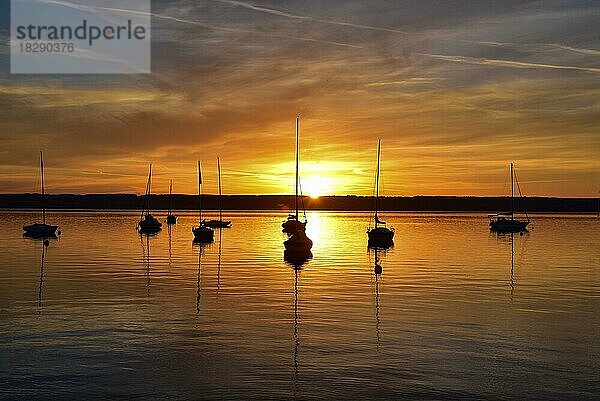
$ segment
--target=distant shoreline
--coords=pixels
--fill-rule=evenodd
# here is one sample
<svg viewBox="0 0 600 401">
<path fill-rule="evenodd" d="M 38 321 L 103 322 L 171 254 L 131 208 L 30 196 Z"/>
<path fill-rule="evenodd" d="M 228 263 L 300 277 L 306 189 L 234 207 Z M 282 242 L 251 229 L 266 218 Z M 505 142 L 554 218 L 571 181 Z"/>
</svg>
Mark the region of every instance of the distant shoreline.
<svg viewBox="0 0 600 401">
<path fill-rule="evenodd" d="M 43 203 L 47 209 L 80 210 L 140 210 L 145 204 L 143 195 L 127 194 L 52 194 L 43 196 L 39 194 L 0 194 L 0 209 L 39 209 Z M 384 211 L 413 212 L 465 212 L 490 213 L 510 210 L 510 197 L 440 196 L 402 196 L 400 197 L 380 197 L 379 202 L 379 210 Z M 598 198 L 528 197 L 515 199 L 515 210 L 536 213 L 597 213 L 600 205 Z M 287 211 L 294 208 L 294 195 L 224 195 L 221 202 L 223 210 L 272 211 Z M 317 198 L 302 197 L 305 210 L 342 211 L 350 211 L 363 212 L 373 210 L 374 198 L 370 196 L 325 196 Z M 172 195 L 172 209 L 181 210 L 196 210 L 198 206 L 198 195 Z M 159 194 L 150 196 L 150 208 L 156 210 L 167 210 L 169 205 L 169 195 Z M 203 195 L 202 205 L 204 210 L 218 210 L 219 204 L 218 195 Z"/>
</svg>

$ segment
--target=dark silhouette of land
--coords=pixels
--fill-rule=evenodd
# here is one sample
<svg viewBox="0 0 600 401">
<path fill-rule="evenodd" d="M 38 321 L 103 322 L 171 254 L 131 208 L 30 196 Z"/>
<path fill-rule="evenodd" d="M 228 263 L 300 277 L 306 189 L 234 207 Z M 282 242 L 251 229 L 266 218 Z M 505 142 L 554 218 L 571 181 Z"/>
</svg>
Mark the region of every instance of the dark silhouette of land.
<svg viewBox="0 0 600 401">
<path fill-rule="evenodd" d="M 77 209 L 92 210 L 96 209 L 119 210 L 142 210 L 144 203 L 144 196 L 132 194 L 88 194 L 84 195 L 64 194 L 47 195 L 33 194 L 0 194 L 0 209 L 33 209 L 41 207 L 42 201 L 47 209 Z M 379 197 L 379 211 L 479 212 L 493 212 L 510 210 L 510 197 L 466 197 L 444 196 L 413 196 L 411 197 Z M 598 213 L 599 199 L 592 198 L 524 197 L 515 200 L 515 211 L 569 213 Z M 225 210 L 291 210 L 294 206 L 294 195 L 223 195 L 221 207 Z M 358 211 L 368 211 L 373 209 L 373 196 L 324 196 L 314 199 L 305 196 L 302 200 L 307 210 Z M 198 205 L 198 195 L 172 195 L 172 209 L 196 209 Z M 164 195 L 150 195 L 150 209 L 168 209 L 169 195 Z M 202 205 L 205 210 L 218 210 L 218 195 L 204 195 Z"/>
</svg>

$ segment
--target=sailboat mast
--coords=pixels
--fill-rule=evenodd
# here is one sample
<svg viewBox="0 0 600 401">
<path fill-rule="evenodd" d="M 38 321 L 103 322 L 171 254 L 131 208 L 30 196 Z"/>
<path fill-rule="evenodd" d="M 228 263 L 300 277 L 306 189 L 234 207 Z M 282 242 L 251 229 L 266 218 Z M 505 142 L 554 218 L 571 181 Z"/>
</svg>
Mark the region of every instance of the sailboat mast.
<svg viewBox="0 0 600 401">
<path fill-rule="evenodd" d="M 299 171 L 299 116 L 297 116 L 296 121 L 296 161 L 295 184 L 295 213 L 296 221 L 300 220 L 299 219 L 298 198 Z"/>
<path fill-rule="evenodd" d="M 376 182 L 376 189 L 375 210 L 375 227 L 377 227 L 378 217 L 378 205 L 379 189 L 380 167 L 380 151 L 381 139 L 379 139 L 378 142 L 377 161 Z"/>
<path fill-rule="evenodd" d="M 150 163 L 149 168 L 149 173 L 146 191 L 146 213 L 149 214 L 150 212 L 150 199 L 151 187 L 152 167 L 152 163 Z"/>
<path fill-rule="evenodd" d="M 218 157 L 217 157 L 218 171 L 218 179 L 219 199 L 219 221 L 222 221 L 222 197 L 221 178 L 220 158 Z"/>
<path fill-rule="evenodd" d="M 172 192 L 173 180 L 170 180 L 169 195 L 168 213 L 169 217 L 171 215 L 172 207 Z"/>
<path fill-rule="evenodd" d="M 42 216 L 43 224 L 46 224 L 45 200 L 45 195 L 44 174 L 43 151 L 40 151 L 40 160 L 41 180 L 41 184 L 42 204 Z"/>
<path fill-rule="evenodd" d="M 513 164 L 511 161 L 510 166 L 511 186 L 511 219 L 514 219 L 514 177 L 513 168 Z"/>
<path fill-rule="evenodd" d="M 201 186 L 202 182 L 201 171 L 201 163 L 202 162 L 198 161 L 198 185 L 199 205 L 199 220 L 201 223 L 202 219 L 202 195 Z"/>
</svg>

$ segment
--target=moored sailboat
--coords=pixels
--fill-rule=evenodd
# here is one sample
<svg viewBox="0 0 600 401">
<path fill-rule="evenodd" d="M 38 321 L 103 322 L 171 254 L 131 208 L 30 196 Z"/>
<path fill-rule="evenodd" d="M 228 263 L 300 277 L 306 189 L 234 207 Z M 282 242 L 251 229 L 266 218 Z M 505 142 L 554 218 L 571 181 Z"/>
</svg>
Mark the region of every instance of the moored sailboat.
<svg viewBox="0 0 600 401">
<path fill-rule="evenodd" d="M 515 219 L 514 194 L 514 183 L 516 179 L 516 175 L 514 172 L 514 167 L 511 161 L 510 166 L 511 192 L 511 209 L 510 213 L 501 213 L 493 214 L 488 216 L 490 220 L 489 226 L 491 230 L 501 232 L 517 232 L 526 231 L 530 221 L 526 212 L 527 221 Z M 519 185 L 517 179 L 517 185 L 520 195 L 522 196 Z"/>
<path fill-rule="evenodd" d="M 379 204 L 379 191 L 380 169 L 381 139 L 378 140 L 377 161 L 376 181 L 375 185 L 376 189 L 374 219 L 374 227 L 370 227 L 367 229 L 368 239 L 368 245 L 372 247 L 390 247 L 393 243 L 393 239 L 395 232 L 393 228 L 388 228 L 385 222 L 380 220 L 378 212 Z"/>
<path fill-rule="evenodd" d="M 152 165 L 150 162 L 149 168 L 149 172 L 146 189 L 145 198 L 145 204 L 144 208 L 142 212 L 141 218 L 137 225 L 140 233 L 149 234 L 153 234 L 157 233 L 161 230 L 162 224 L 159 220 L 154 217 L 150 212 L 150 201 L 151 185 L 152 169 Z"/>
<path fill-rule="evenodd" d="M 231 221 L 224 221 L 222 214 L 222 197 L 221 174 L 220 159 L 221 158 L 217 157 L 218 175 L 218 187 L 219 195 L 218 199 L 219 207 L 219 219 L 217 220 L 213 219 L 209 220 L 204 220 L 203 222 L 205 226 L 213 228 L 228 228 L 232 225 Z"/>
<path fill-rule="evenodd" d="M 299 198 L 299 133 L 299 117 L 296 117 L 296 144 L 295 179 L 295 214 L 289 214 L 287 220 L 282 223 L 283 232 L 292 234 L 298 231 L 304 231 L 307 223 L 305 218 L 302 222 L 299 217 L 299 206 L 298 202 Z"/>
<path fill-rule="evenodd" d="M 193 227 L 192 231 L 194 235 L 194 241 L 204 243 L 212 242 L 214 239 L 214 230 L 204 224 L 202 217 L 202 183 L 201 164 L 198 160 L 198 189 L 199 205 L 198 209 L 199 213 L 199 224 L 197 227 Z"/>
<path fill-rule="evenodd" d="M 44 170 L 43 153 L 44 152 L 40 151 L 40 167 L 41 175 L 42 215 L 42 223 L 36 223 L 29 225 L 22 226 L 24 231 L 25 231 L 24 235 L 29 237 L 40 238 L 51 237 L 55 237 L 58 227 L 57 225 L 52 225 L 46 224 L 45 197 L 45 183 Z"/>
<path fill-rule="evenodd" d="M 172 196 L 173 180 L 170 180 L 169 193 L 169 197 L 168 214 L 166 220 L 167 224 L 172 225 L 172 224 L 176 224 L 177 220 L 177 216 L 173 215 L 172 212 Z"/>
<path fill-rule="evenodd" d="M 306 220 L 302 221 L 299 220 L 298 198 L 299 186 L 299 121 L 299 117 L 296 118 L 296 170 L 295 193 L 295 215 L 290 215 L 287 221 L 283 223 L 283 231 L 292 235 L 284 242 L 284 246 L 287 253 L 306 255 L 310 254 L 310 251 L 313 245 L 312 239 L 308 238 L 305 232 Z"/>
</svg>

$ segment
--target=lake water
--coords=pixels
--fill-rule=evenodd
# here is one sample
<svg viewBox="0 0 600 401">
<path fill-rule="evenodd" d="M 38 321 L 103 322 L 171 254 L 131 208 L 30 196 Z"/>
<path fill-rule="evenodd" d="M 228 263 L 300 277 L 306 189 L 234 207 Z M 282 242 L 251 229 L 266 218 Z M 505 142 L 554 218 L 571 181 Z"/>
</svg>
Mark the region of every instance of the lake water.
<svg viewBox="0 0 600 401">
<path fill-rule="evenodd" d="M 213 245 L 193 246 L 191 228 L 198 219 L 193 213 L 181 214 L 177 225 L 152 237 L 140 237 L 134 229 L 140 214 L 127 212 L 49 212 L 49 222 L 59 223 L 63 234 L 44 248 L 42 241 L 22 238 L 22 225 L 40 219 L 35 212 L 0 212 L 0 377 L 0 397 L 8 399 L 98 399 L 114 398 L 229 399 L 480 399 L 591 400 L 600 398 L 600 218 L 575 216 L 534 216 L 530 233 L 520 236 L 491 234 L 484 215 L 386 214 L 387 221 L 396 228 L 395 247 L 377 254 L 384 272 L 374 275 L 375 254 L 366 247 L 367 214 L 353 213 L 308 212 L 307 234 L 314 241 L 313 256 L 297 271 L 283 259 L 282 213 L 235 212 L 226 214 L 234 226 L 216 233 Z"/>
</svg>

